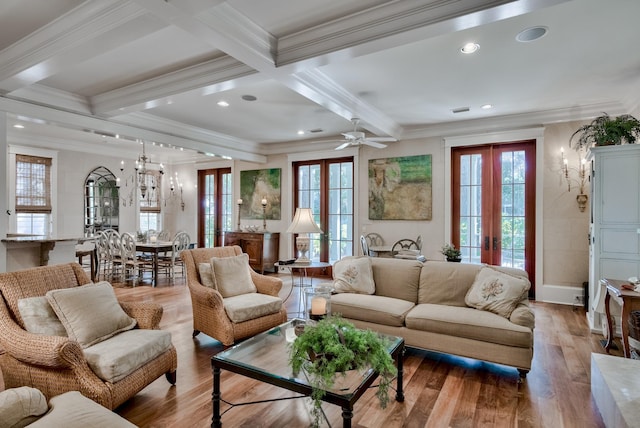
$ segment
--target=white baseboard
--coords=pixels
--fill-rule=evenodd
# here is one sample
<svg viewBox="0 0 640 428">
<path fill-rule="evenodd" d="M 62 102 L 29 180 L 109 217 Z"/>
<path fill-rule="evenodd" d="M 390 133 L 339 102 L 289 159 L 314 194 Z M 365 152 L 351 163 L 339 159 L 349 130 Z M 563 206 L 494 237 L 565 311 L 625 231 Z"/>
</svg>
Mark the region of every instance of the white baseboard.
<svg viewBox="0 0 640 428">
<path fill-rule="evenodd" d="M 541 289 L 536 290 L 536 301 L 543 301 L 541 302 L 569 305 L 575 305 L 575 296 L 579 296 L 584 300 L 584 291 L 582 287 L 575 287 L 544 284 Z"/>
</svg>

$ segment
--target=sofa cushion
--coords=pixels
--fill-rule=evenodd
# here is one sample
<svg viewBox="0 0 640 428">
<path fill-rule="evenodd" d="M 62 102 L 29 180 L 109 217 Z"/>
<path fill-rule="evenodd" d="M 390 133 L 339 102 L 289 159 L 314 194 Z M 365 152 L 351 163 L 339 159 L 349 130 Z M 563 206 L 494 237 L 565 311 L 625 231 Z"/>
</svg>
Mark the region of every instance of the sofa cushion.
<svg viewBox="0 0 640 428">
<path fill-rule="evenodd" d="M 341 314 L 343 317 L 358 320 L 393 326 L 403 326 L 407 312 L 413 308 L 414 304 L 403 299 L 399 299 L 375 295 L 367 295 L 351 293 L 345 293 L 341 294 L 337 294 L 331 297 L 331 306 L 333 314 Z"/>
<path fill-rule="evenodd" d="M 478 309 L 493 312 L 506 318 L 510 317 L 517 304 L 525 298 L 530 287 L 528 279 L 518 276 L 513 276 L 503 272 L 500 272 L 490 267 L 483 267 L 477 275 L 473 284 L 466 295 L 465 300 L 468 306 Z"/>
<path fill-rule="evenodd" d="M 84 349 L 84 353 L 88 364 L 94 373 L 104 381 L 114 383 L 124 378 L 135 370 L 169 350 L 172 346 L 171 335 L 168 331 L 160 330 L 135 329 L 124 332 Z"/>
<path fill-rule="evenodd" d="M 358 257 L 353 257 L 349 256 L 343 258 L 335 263 L 333 267 L 333 272 L 334 280 L 333 287 L 335 291 L 339 293 L 346 292 L 366 294 L 375 294 L 375 284 L 373 278 L 373 274 L 370 257 L 366 256 Z"/>
<path fill-rule="evenodd" d="M 198 263 L 198 269 L 200 277 L 200 283 L 205 286 L 209 288 L 217 289 L 211 263 Z"/>
<path fill-rule="evenodd" d="M 137 321 L 127 315 L 118 302 L 112 287 L 108 282 L 103 281 L 93 284 L 89 284 L 77 287 L 49 291 L 46 295 L 47 299 L 60 320 L 65 327 L 69 338 L 78 342 L 85 348 L 102 341 L 119 333 L 134 328 Z"/>
<path fill-rule="evenodd" d="M 253 282 L 249 271 L 250 267 L 248 254 L 244 253 L 231 257 L 212 257 L 210 261 L 217 289 L 224 298 L 235 296 L 248 293 L 255 293 L 257 290 Z"/>
<path fill-rule="evenodd" d="M 54 397 L 50 399 L 49 403 L 51 408 L 49 412 L 33 424 L 28 426 L 31 428 L 49 428 L 53 427 L 76 428 L 136 428 L 136 426 L 112 411 L 85 397 L 79 391 L 70 391 Z"/>
<path fill-rule="evenodd" d="M 417 302 L 420 274 L 423 264 L 415 260 L 407 260 L 391 258 L 384 258 L 376 257 L 371 259 L 372 268 L 375 285 L 375 295 L 406 300 L 414 304 Z"/>
<path fill-rule="evenodd" d="M 43 393 L 37 389 L 26 386 L 11 388 L 0 392 L 0 428 L 20 428 L 26 426 L 34 421 L 41 415 L 47 412 L 48 408 L 46 399 Z"/>
<path fill-rule="evenodd" d="M 407 328 L 460 337 L 486 342 L 518 347 L 529 348 L 533 343 L 532 329 L 511 323 L 508 319 L 490 312 L 468 308 L 429 304 L 418 304 L 406 316 L 405 323 Z"/>
<path fill-rule="evenodd" d="M 423 266 L 420 276 L 420 288 L 418 294 L 418 303 L 424 303 L 439 304 L 451 306 L 466 307 L 465 297 L 477 274 L 483 266 L 477 264 L 457 263 L 441 261 L 427 261 Z"/>
<path fill-rule="evenodd" d="M 31 333 L 40 334 L 50 336 L 67 336 L 66 329 L 59 319 L 45 296 L 40 296 L 36 297 L 24 298 L 18 300 L 18 308 L 25 330 Z"/>
<path fill-rule="evenodd" d="M 224 300 L 224 308 L 227 315 L 233 322 L 237 323 L 257 318 L 279 312 L 281 310 L 283 302 L 280 298 L 260 293 L 249 293 L 226 298 Z"/>
</svg>

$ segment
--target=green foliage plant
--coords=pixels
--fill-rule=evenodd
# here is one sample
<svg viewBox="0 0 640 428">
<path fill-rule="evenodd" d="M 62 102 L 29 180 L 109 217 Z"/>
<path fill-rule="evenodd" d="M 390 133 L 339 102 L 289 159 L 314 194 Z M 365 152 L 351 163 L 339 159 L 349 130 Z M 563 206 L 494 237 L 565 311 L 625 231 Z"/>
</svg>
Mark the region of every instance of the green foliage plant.
<svg viewBox="0 0 640 428">
<path fill-rule="evenodd" d="M 460 259 L 461 257 L 461 251 L 451 244 L 446 244 L 441 248 L 441 253 L 445 256 L 447 260 L 453 260 Z"/>
<path fill-rule="evenodd" d="M 640 121 L 634 117 L 628 114 L 612 117 L 605 113 L 597 117 L 590 123 L 582 126 L 573 133 L 570 139 L 570 143 L 575 142 L 575 150 L 588 149 L 594 146 L 617 145 L 625 143 L 630 144 L 634 144 L 640 135 Z"/>
<path fill-rule="evenodd" d="M 347 370 L 365 370 L 370 368 L 377 372 L 380 380 L 376 395 L 383 409 L 389 402 L 389 388 L 397 372 L 393 359 L 388 351 L 388 340 L 377 333 L 370 330 L 357 329 L 353 324 L 345 320 L 338 315 L 333 315 L 319 321 L 315 324 L 309 324 L 305 326 L 304 330 L 291 345 L 289 362 L 296 377 L 302 369 L 306 374 L 312 389 L 311 397 L 313 404 L 311 413 L 313 418 L 313 426 L 318 428 L 320 421 L 322 400 L 326 391 L 332 388 L 338 375 L 346 376 Z"/>
</svg>

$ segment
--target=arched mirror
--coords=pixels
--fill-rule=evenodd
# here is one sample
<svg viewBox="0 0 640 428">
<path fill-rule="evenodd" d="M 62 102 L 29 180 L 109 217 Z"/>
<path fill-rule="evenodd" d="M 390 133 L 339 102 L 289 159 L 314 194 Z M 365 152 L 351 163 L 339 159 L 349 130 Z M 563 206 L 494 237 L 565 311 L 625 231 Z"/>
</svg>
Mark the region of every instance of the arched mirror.
<svg viewBox="0 0 640 428">
<path fill-rule="evenodd" d="M 84 196 L 84 221 L 85 235 L 90 236 L 101 230 L 112 228 L 118 231 L 119 219 L 119 191 L 116 178 L 110 170 L 102 166 L 95 169 L 89 173 L 85 181 Z"/>
</svg>

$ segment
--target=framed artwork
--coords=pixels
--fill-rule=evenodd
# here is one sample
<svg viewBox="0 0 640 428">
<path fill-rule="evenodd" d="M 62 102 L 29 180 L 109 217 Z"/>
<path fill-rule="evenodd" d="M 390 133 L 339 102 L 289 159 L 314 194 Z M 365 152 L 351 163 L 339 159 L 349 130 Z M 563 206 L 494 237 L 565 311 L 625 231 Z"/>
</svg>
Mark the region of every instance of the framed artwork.
<svg viewBox="0 0 640 428">
<path fill-rule="evenodd" d="M 420 155 L 415 156 L 375 159 L 369 160 L 368 176 L 369 184 L 369 219 L 374 220 L 432 220 L 432 155 Z"/>
<path fill-rule="evenodd" d="M 265 219 L 276 220 L 281 220 L 281 169 L 277 168 L 269 169 L 240 171 L 240 196 L 243 201 L 240 211 L 241 218 L 248 219 L 263 219 L 263 214 L 262 199 L 267 201 Z"/>
</svg>

